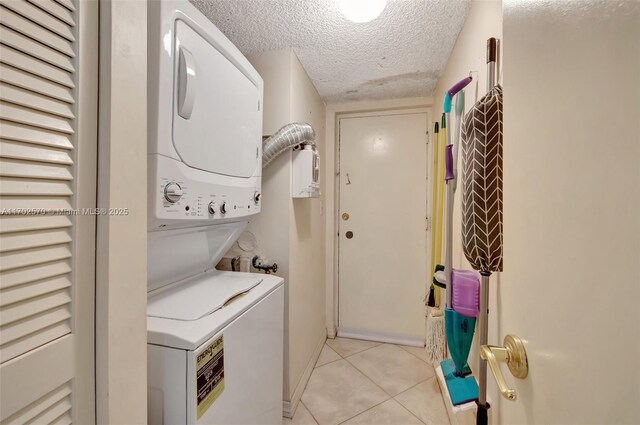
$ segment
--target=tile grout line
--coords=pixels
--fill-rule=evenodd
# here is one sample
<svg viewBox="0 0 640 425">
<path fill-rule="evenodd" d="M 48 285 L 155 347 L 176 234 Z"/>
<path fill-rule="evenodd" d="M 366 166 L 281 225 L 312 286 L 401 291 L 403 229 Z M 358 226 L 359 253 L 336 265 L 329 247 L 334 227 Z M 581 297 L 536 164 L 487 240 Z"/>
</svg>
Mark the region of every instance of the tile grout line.
<svg viewBox="0 0 640 425">
<path fill-rule="evenodd" d="M 388 398 L 375 405 L 360 412 L 338 423 L 338 425 L 343 424 L 348 421 L 373 409 L 390 400 L 392 400 L 399 404 L 401 408 L 408 412 L 412 416 L 418 420 L 422 424 L 426 424 L 399 401 L 395 398 L 398 396 L 407 392 L 429 380 L 438 377 L 435 375 L 423 380 L 394 396 L 390 394 L 376 383 L 366 374 L 355 366 L 348 358 L 360 354 L 383 345 L 397 346 L 397 347 L 433 368 L 434 367 L 421 358 L 410 352 L 397 344 L 383 343 L 379 343 L 376 345 L 357 352 L 353 353 L 348 356 L 344 356 L 330 346 L 331 345 L 324 343 L 341 358 L 319 366 L 314 368 L 319 368 L 338 361 L 341 359 L 347 361 L 347 363 L 368 380 L 375 386 L 381 390 Z M 301 402 L 318 425 L 320 424 L 313 414 L 301 400 Z"/>
<path fill-rule="evenodd" d="M 426 425 L 425 422 L 424 422 L 410 411 L 403 405 L 393 397 L 390 397 L 390 398 L 379 403 L 349 418 L 344 421 L 339 423 L 338 425 L 344 424 L 344 423 L 361 415 L 387 402 L 391 400 L 394 401 L 404 410 L 419 421 L 421 425 L 422 424 Z"/>
<path fill-rule="evenodd" d="M 410 390 L 411 390 L 427 381 L 428 381 L 435 378 L 436 379 L 438 378 L 435 375 L 431 377 L 419 382 L 413 386 L 403 391 L 397 395 L 392 397 L 394 398 Z"/>
<path fill-rule="evenodd" d="M 347 357 L 350 357 L 354 355 L 359 354 L 382 345 L 391 345 L 393 344 L 380 343 L 376 341 L 367 341 L 368 342 L 372 342 L 377 344 L 377 345 L 363 349 L 363 350 L 355 352 L 346 356 L 344 356 L 334 349 L 328 344 L 326 345 L 328 346 L 342 358 L 346 360 Z M 360 341 L 364 341 L 366 340 L 357 340 Z"/>
<path fill-rule="evenodd" d="M 319 422 L 315 417 L 309 408 L 304 404 L 302 400 L 301 399 L 300 403 L 305 409 L 313 419 L 315 421 L 316 425 L 319 425 Z"/>
<path fill-rule="evenodd" d="M 396 399 L 397 396 L 396 397 L 392 397 L 392 399 L 398 403 L 401 407 L 407 411 L 419 421 L 421 421 L 419 422 L 425 424 L 427 423 L 423 421 L 403 404 L 403 403 Z M 415 386 L 408 389 L 405 392 L 410 390 L 414 388 L 420 384 L 416 384 Z M 399 395 L 403 394 L 404 392 L 401 393 L 397 395 Z"/>
<path fill-rule="evenodd" d="M 335 352 L 343 359 L 345 360 L 358 371 L 363 375 L 368 378 L 371 382 L 387 394 L 393 399 L 397 396 L 433 378 L 437 378 L 437 374 L 434 367 L 430 364 L 424 360 L 400 346 L 399 344 L 383 343 L 379 343 L 378 345 L 371 347 L 345 357 L 344 357 L 339 353 L 335 350 L 331 349 Z M 434 375 L 427 378 L 417 383 L 413 386 L 408 388 L 395 396 L 391 395 L 385 390 L 376 383 L 367 375 L 362 371 L 354 364 L 350 360 L 349 362 L 349 357 L 353 357 L 357 354 L 360 354 L 375 348 L 382 346 L 383 345 L 396 346 L 405 352 L 425 363 L 433 369 Z"/>
<path fill-rule="evenodd" d="M 358 371 L 365 376 L 372 382 L 381 389 L 392 398 L 393 398 L 433 378 L 438 378 L 434 368 L 431 366 L 434 371 L 434 375 L 429 377 L 402 391 L 398 394 L 394 396 L 390 394 L 376 383 L 363 371 L 359 369 L 356 365 L 349 361 L 348 357 L 352 357 L 357 354 L 363 353 L 374 348 L 376 348 L 382 345 L 396 346 L 401 349 L 405 352 L 409 354 L 413 355 L 413 354 L 403 349 L 397 345 L 393 344 L 382 343 L 377 346 L 372 347 L 361 352 L 353 354 L 347 357 L 343 358 L 345 360 Z M 414 355 L 417 358 L 423 362 L 430 366 L 430 365 L 423 360 Z"/>
<path fill-rule="evenodd" d="M 317 366 L 317 362 L 313 369 L 312 373 L 317 369 L 328 365 L 332 363 L 334 363 L 340 360 L 344 360 L 341 355 L 334 350 L 327 344 L 326 339 L 324 345 L 330 349 L 338 355 L 339 359 L 334 360 L 319 366 Z M 319 425 L 320 423 L 317 418 L 313 415 L 312 411 L 306 406 L 302 400 L 303 395 L 306 391 L 306 386 L 302 394 L 300 399 L 300 403 L 307 411 L 311 416 L 316 423 L 316 425 Z"/>
<path fill-rule="evenodd" d="M 397 345 L 398 347 L 402 349 L 406 352 L 410 354 L 419 359 L 430 366 L 435 369 L 435 367 L 425 360 L 413 353 L 407 350 L 401 345 Z"/>
<path fill-rule="evenodd" d="M 314 370 L 336 362 L 340 360 L 346 360 L 343 358 L 339 358 L 341 359 L 336 359 L 329 362 L 321 365 L 319 366 L 314 366 Z"/>
<path fill-rule="evenodd" d="M 328 348 L 337 355 L 339 356 L 337 357 L 343 358 L 343 356 L 330 346 L 327 342 L 326 340 L 325 342 L 325 346 Z"/>
<path fill-rule="evenodd" d="M 422 421 L 401 402 L 395 398 L 403 394 L 432 379 L 438 379 L 437 375 L 422 381 L 415 385 L 402 392 L 396 396 L 392 397 L 395 401 L 399 403 L 402 407 L 409 411 L 414 417 L 415 415 L 417 419 L 424 423 L 426 423 Z M 448 416 L 448 412 L 446 412 L 447 409 L 443 394 L 439 387 L 439 383 L 437 383 L 439 392 L 443 402 L 445 406 L 445 413 L 447 413 L 447 419 L 449 420 Z"/>
<path fill-rule="evenodd" d="M 352 355 L 345 357 L 341 357 L 345 361 L 359 373 L 372 383 L 376 387 L 381 390 L 384 394 L 389 397 L 365 410 L 358 413 L 346 419 L 338 424 L 339 425 L 356 417 L 372 409 L 389 400 L 393 399 L 393 396 L 389 395 L 387 391 L 386 391 L 377 384 L 367 375 L 359 369 L 348 360 L 348 357 L 354 356 L 354 355 L 362 353 L 374 348 L 378 347 L 385 343 L 381 343 L 377 345 L 366 349 L 356 353 L 350 354 Z"/>
<path fill-rule="evenodd" d="M 359 415 L 364 413 L 373 408 L 389 400 L 393 399 L 393 396 L 389 395 L 386 391 L 373 381 L 372 382 L 371 378 L 361 371 L 354 365 L 349 361 L 347 357 L 342 357 L 342 355 L 336 351 L 332 349 L 334 351 L 342 358 L 318 367 L 319 368 L 338 361 L 343 360 L 357 372 L 359 373 L 372 383 L 372 384 L 383 392 L 388 398 L 373 406 L 363 411 L 359 412 L 343 421 L 338 423 L 338 425 L 342 424 L 347 421 L 354 418 Z M 350 355 L 349 357 L 366 351 L 378 347 L 384 343 L 380 343 L 380 344 Z M 320 425 L 320 424 L 313 415 L 310 409 L 305 406 L 316 422 Z M 301 397 L 300 403 L 304 404 Z M 304 397 L 304 391 L 303 394 Z"/>
<path fill-rule="evenodd" d="M 365 377 L 378 388 L 391 398 L 393 398 L 394 397 L 385 390 L 375 382 L 366 374 L 362 371 L 355 365 L 348 360 L 348 358 L 344 358 L 345 361 L 358 372 L 364 376 Z M 376 347 L 371 347 L 374 348 Z"/>
<path fill-rule="evenodd" d="M 360 415 L 365 413 L 376 407 L 377 407 L 386 402 L 393 399 L 391 396 L 389 399 L 384 400 L 377 404 L 368 408 L 363 411 L 358 413 L 353 416 L 350 417 L 339 423 L 337 424 L 339 425 L 343 424 L 348 421 L 355 418 Z"/>
<path fill-rule="evenodd" d="M 350 357 L 352 357 L 356 355 L 364 353 L 375 348 L 377 348 L 384 344 L 385 343 L 381 343 L 381 344 L 371 347 L 365 349 L 361 351 L 351 354 L 348 356 L 342 357 L 346 360 Z"/>
<path fill-rule="evenodd" d="M 372 383 L 376 387 L 381 390 L 384 394 L 388 396 L 386 399 L 360 412 L 359 412 L 352 416 L 338 423 L 338 425 L 343 424 L 343 423 L 352 419 L 376 407 L 385 402 L 393 399 L 393 396 L 390 396 L 385 390 L 380 387 L 374 382 L 365 374 L 357 368 L 350 362 L 345 358 L 340 359 L 345 360 L 349 366 L 353 367 L 355 371 L 359 373 Z M 307 409 L 312 416 L 311 410 Z M 320 424 L 316 419 L 316 422 L 320 425 Z M 315 416 L 314 419 L 315 421 Z"/>
<path fill-rule="evenodd" d="M 322 365 L 318 366 L 316 361 L 316 365 L 314 366 L 314 370 L 317 368 L 322 367 L 340 360 L 344 359 L 344 357 L 343 357 L 326 342 L 328 340 L 325 340 L 325 346 L 330 349 L 337 355 L 338 355 L 339 359 L 336 359 Z"/>
<path fill-rule="evenodd" d="M 368 379 L 375 385 L 382 390 L 385 394 L 389 395 L 388 399 L 384 400 L 377 404 L 344 420 L 344 421 L 338 423 L 338 425 L 344 424 L 346 422 L 373 409 L 390 400 L 394 401 L 400 405 L 402 409 L 418 420 L 422 424 L 426 424 L 402 403 L 395 398 L 402 394 L 411 390 L 425 382 L 433 378 L 437 378 L 436 376 L 432 377 L 420 382 L 409 388 L 408 388 L 395 396 L 390 396 L 386 391 L 380 387 L 368 377 L 368 376 L 358 369 L 350 362 L 345 357 L 344 361 L 345 360 L 359 372 Z M 307 408 L 312 416 L 314 416 L 308 408 Z M 315 421 L 319 424 L 317 420 Z"/>
<path fill-rule="evenodd" d="M 396 400 L 394 396 L 393 400 L 412 416 L 418 420 L 421 424 L 425 424 L 426 425 L 426 422 L 423 421 L 416 415 L 410 410 L 397 400 Z"/>
<path fill-rule="evenodd" d="M 329 348 L 341 358 L 343 358 L 341 354 L 339 353 L 329 345 L 327 341 L 328 341 L 328 338 L 326 342 L 325 340 L 325 345 Z"/>
<path fill-rule="evenodd" d="M 401 403 L 395 399 L 395 396 L 391 395 L 385 390 L 376 383 L 367 375 L 347 359 L 349 358 L 344 358 L 348 363 L 350 365 L 364 376 L 371 382 L 385 393 L 389 398 L 379 403 L 364 411 L 359 413 L 352 417 L 340 423 L 341 424 L 362 414 L 390 400 L 394 400 L 396 402 L 404 409 L 417 419 L 420 423 L 424 424 L 425 423 L 418 418 Z M 398 394 L 399 395 L 419 385 L 425 381 L 423 381 L 415 385 Z M 371 347 L 370 349 L 375 348 L 385 343 L 383 343 L 375 347 Z M 394 345 L 392 344 L 386 344 L 389 345 Z M 367 351 L 366 349 L 362 352 Z M 353 355 L 358 354 L 357 352 Z"/>
</svg>

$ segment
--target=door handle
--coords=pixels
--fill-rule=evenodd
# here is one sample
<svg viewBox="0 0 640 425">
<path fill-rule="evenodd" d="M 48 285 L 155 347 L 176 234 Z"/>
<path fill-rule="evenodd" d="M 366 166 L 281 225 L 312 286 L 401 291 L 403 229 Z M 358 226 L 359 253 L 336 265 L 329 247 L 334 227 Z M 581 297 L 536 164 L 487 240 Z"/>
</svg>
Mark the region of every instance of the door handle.
<svg viewBox="0 0 640 425">
<path fill-rule="evenodd" d="M 195 93 L 195 75 L 196 71 L 195 66 L 195 62 L 190 52 L 182 47 L 181 46 L 179 51 L 178 88 L 178 114 L 185 119 L 189 119 L 193 110 Z"/>
<path fill-rule="evenodd" d="M 519 379 L 525 379 L 528 374 L 528 364 L 526 352 L 524 345 L 521 339 L 514 335 L 506 335 L 502 347 L 489 345 L 484 345 L 480 346 L 480 356 L 482 360 L 486 360 L 488 363 L 503 397 L 512 401 L 516 400 L 516 391 L 508 387 L 500 368 L 500 363 L 506 363 L 512 375 Z"/>
</svg>

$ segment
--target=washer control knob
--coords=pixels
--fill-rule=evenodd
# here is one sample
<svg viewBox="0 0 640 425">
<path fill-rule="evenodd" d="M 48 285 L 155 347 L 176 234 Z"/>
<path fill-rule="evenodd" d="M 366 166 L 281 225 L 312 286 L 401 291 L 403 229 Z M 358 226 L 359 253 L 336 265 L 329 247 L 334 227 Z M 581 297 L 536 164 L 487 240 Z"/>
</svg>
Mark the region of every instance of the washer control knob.
<svg viewBox="0 0 640 425">
<path fill-rule="evenodd" d="M 220 205 L 220 210 L 221 214 L 225 214 L 227 213 L 226 202 L 223 202 L 221 206 Z"/>
<path fill-rule="evenodd" d="M 166 185 L 164 190 L 164 194 L 165 198 L 168 202 L 173 203 L 179 201 L 183 194 L 183 191 L 180 185 L 174 182 L 171 182 Z"/>
<path fill-rule="evenodd" d="M 258 204 L 260 202 L 261 194 L 261 193 L 256 191 L 254 194 L 254 200 L 255 204 Z"/>
<path fill-rule="evenodd" d="M 216 213 L 216 209 L 215 208 L 216 206 L 214 202 L 210 202 L 208 205 L 208 210 L 209 214 L 213 214 L 212 215 Z"/>
</svg>

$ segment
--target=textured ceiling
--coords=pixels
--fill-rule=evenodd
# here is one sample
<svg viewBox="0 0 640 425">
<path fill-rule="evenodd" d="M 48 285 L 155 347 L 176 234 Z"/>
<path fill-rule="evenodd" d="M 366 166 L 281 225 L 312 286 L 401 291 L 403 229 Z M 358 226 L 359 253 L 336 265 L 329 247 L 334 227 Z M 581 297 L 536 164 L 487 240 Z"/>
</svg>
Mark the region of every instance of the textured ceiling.
<svg viewBox="0 0 640 425">
<path fill-rule="evenodd" d="M 377 19 L 367 23 L 354 23 L 343 17 L 334 0 L 190 0 L 245 54 L 292 47 L 320 94 L 327 102 L 424 96 L 431 94 L 444 68 L 470 6 L 469 0 L 389 0 L 385 9 Z"/>
</svg>

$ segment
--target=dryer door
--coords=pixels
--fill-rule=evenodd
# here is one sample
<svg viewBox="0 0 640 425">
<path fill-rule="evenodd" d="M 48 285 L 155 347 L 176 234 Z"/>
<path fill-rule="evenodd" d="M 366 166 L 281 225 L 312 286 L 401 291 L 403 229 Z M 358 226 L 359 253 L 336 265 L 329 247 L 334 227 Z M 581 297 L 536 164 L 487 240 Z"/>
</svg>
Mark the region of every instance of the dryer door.
<svg viewBox="0 0 640 425">
<path fill-rule="evenodd" d="M 258 164 L 261 142 L 261 114 L 260 110 L 261 89 L 221 52 L 213 38 L 203 36 L 183 21 L 177 20 L 175 24 L 175 44 L 174 67 L 173 144 L 182 161 L 191 167 L 224 175 L 239 177 L 251 177 Z"/>
</svg>

